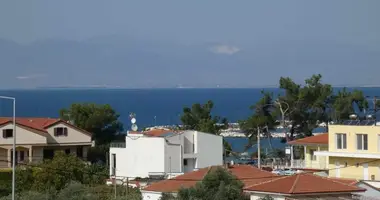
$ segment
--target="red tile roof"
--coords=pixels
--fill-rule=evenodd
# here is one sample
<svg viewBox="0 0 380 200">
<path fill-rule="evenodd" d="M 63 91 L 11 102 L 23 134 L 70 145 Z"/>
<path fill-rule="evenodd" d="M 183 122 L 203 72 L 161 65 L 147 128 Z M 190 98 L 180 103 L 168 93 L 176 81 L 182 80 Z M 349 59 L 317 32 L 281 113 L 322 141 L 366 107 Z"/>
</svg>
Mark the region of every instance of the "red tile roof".
<svg viewBox="0 0 380 200">
<path fill-rule="evenodd" d="M 323 133 L 325 134 L 320 134 L 313 136 L 308 137 L 296 140 L 288 142 L 288 144 L 297 144 L 301 145 L 310 144 L 321 144 L 328 145 L 328 133 Z"/>
<path fill-rule="evenodd" d="M 354 185 L 358 183 L 359 183 L 359 181 L 354 179 L 338 178 L 332 177 L 328 177 L 328 179 L 339 182 L 349 185 Z"/>
<path fill-rule="evenodd" d="M 214 166 L 212 167 L 204 168 L 178 176 L 172 179 L 163 180 L 152 184 L 142 190 L 148 191 L 165 192 L 176 192 L 180 189 L 195 186 L 195 184 L 203 179 L 211 170 L 215 170 L 218 166 Z M 278 176 L 270 172 L 264 171 L 252 166 L 246 165 L 235 165 L 228 168 L 229 171 L 245 184 L 256 184 L 254 183 L 265 181 Z"/>
<path fill-rule="evenodd" d="M 275 193 L 291 195 L 323 193 L 341 193 L 364 192 L 365 189 L 357 187 L 353 185 L 349 185 L 344 183 L 340 181 L 336 181 L 332 179 L 314 175 L 309 173 L 301 173 L 290 176 L 286 176 L 272 179 L 268 181 L 255 184 L 248 186 L 243 189 L 246 191 L 258 192 L 271 193 Z"/>
<path fill-rule="evenodd" d="M 128 134 L 143 134 L 147 136 L 155 137 L 159 137 L 165 134 L 170 133 L 177 132 L 173 130 L 161 129 L 151 129 L 153 130 L 139 132 L 137 131 L 129 131 Z"/>
<path fill-rule="evenodd" d="M 16 119 L 16 124 L 33 129 L 38 131 L 47 133 L 47 131 L 46 129 L 55 124 L 60 122 L 70 126 L 81 131 L 82 132 L 87 134 L 91 134 L 90 133 L 86 131 L 72 125 L 63 120 L 56 118 L 29 118 L 19 117 L 17 118 Z M 5 117 L 0 117 L 0 126 L 13 122 L 13 118 Z"/>
</svg>

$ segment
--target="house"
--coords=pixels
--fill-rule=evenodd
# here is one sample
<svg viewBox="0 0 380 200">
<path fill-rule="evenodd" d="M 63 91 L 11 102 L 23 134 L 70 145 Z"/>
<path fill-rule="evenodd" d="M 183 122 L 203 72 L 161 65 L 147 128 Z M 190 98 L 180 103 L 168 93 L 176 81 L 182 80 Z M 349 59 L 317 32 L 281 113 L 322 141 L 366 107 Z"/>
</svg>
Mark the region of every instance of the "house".
<svg viewBox="0 0 380 200">
<path fill-rule="evenodd" d="M 249 194 L 250 194 L 251 200 L 257 200 L 262 198 L 268 195 L 274 199 L 278 200 L 303 199 L 301 200 L 316 199 L 322 200 L 335 199 L 354 199 L 357 197 L 353 197 L 354 193 L 360 193 L 365 191 L 365 189 L 336 180 L 334 180 L 324 177 L 314 175 L 310 173 L 300 173 L 296 175 L 276 177 L 271 179 L 267 181 L 265 181 L 251 185 L 245 185 L 244 191 Z"/>
<path fill-rule="evenodd" d="M 170 193 L 174 195 L 182 188 L 187 188 L 195 186 L 196 183 L 202 181 L 205 176 L 211 171 L 216 169 L 222 166 L 213 166 L 199 169 L 197 171 L 189 172 L 171 179 L 163 180 L 149 185 L 141 190 L 142 195 L 144 200 L 159 200 L 163 192 L 164 193 Z M 279 177 L 279 176 L 267 171 L 261 170 L 257 168 L 250 165 L 232 165 L 227 168 L 230 173 L 231 173 L 244 183 L 246 185 L 252 185 L 256 183 L 269 180 L 273 177 Z"/>
<path fill-rule="evenodd" d="M 300 169 L 312 169 L 323 170 L 328 169 L 329 161 L 327 156 L 316 156 L 314 152 L 321 151 L 328 151 L 328 133 L 324 133 L 288 142 L 287 144 L 290 145 L 291 163 L 291 168 Z M 294 159 L 294 152 L 297 147 L 303 151 L 304 157 L 303 159 Z"/>
<path fill-rule="evenodd" d="M 88 149 L 92 144 L 90 133 L 60 119 L 44 118 L 16 118 L 16 133 L 14 136 L 13 123 L 13 118 L 6 118 L 2 117 L 0 120 L 0 132 L 2 133 L 2 137 L 0 137 L 0 155 L 1 159 L 0 164 L 0 168 L 7 168 L 12 166 L 12 159 L 13 137 L 16 136 L 16 164 L 36 163 L 41 161 L 44 159 L 51 159 L 54 155 L 54 151 L 58 150 L 62 150 L 68 153 L 74 153 L 79 157 L 86 158 Z"/>
<path fill-rule="evenodd" d="M 129 179 L 152 177 L 159 178 L 168 178 L 182 174 L 186 172 L 192 171 L 198 168 L 202 168 L 214 165 L 223 165 L 223 137 L 221 136 L 195 131 L 177 131 L 156 129 L 144 132 L 129 132 L 125 139 L 125 143 L 119 144 L 112 144 L 110 150 L 110 176 L 124 178 L 129 177 Z"/>
<path fill-rule="evenodd" d="M 351 197 L 353 193 L 358 193 L 366 190 L 352 185 L 348 185 L 347 183 L 333 180 L 329 178 L 320 177 L 307 173 L 298 174 L 290 176 L 279 176 L 267 171 L 259 169 L 250 165 L 231 165 L 226 169 L 244 184 L 244 192 L 250 195 L 250 199 L 254 200 L 259 199 L 267 195 L 272 197 L 277 200 L 284 199 L 305 199 L 309 198 L 313 199 L 327 197 L 341 198 L 342 197 Z M 198 182 L 202 181 L 205 176 L 213 170 L 220 166 L 214 166 L 206 168 L 200 169 L 197 171 L 189 172 L 171 179 L 160 181 L 147 186 L 141 190 L 143 198 L 143 200 L 158 200 L 163 193 L 170 193 L 174 195 L 182 188 L 188 188 L 194 186 Z"/>
<path fill-rule="evenodd" d="M 341 124 L 329 125 L 328 142 L 328 150 L 322 150 L 314 152 L 316 156 L 329 156 L 329 170 L 329 176 L 334 177 L 340 177 L 361 180 L 369 180 L 380 181 L 380 126 L 375 123 L 371 120 L 349 120 Z"/>
</svg>

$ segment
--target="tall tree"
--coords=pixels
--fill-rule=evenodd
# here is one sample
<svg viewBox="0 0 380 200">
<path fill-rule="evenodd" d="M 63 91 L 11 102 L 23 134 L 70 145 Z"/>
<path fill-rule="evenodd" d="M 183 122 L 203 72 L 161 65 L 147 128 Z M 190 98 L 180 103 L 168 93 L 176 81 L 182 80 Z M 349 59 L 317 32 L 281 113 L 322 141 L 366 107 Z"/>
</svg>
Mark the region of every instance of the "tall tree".
<svg viewBox="0 0 380 200">
<path fill-rule="evenodd" d="M 72 104 L 69 109 L 64 109 L 60 110 L 60 117 L 65 120 L 70 121 L 75 125 L 87 131 L 91 132 L 95 141 L 97 145 L 107 144 L 113 140 L 117 134 L 123 130 L 123 124 L 118 120 L 120 116 L 116 112 L 111 106 L 107 104 L 103 105 L 94 104 L 90 103 L 86 103 L 82 104 Z"/>
<path fill-rule="evenodd" d="M 334 97 L 334 101 L 333 105 L 334 111 L 333 116 L 332 116 L 334 121 L 337 121 L 349 119 L 349 115 L 355 113 L 355 109 L 361 112 L 368 108 L 368 102 L 365 97 L 362 91 L 356 90 L 355 90 L 351 92 L 349 91 L 345 88 L 341 89 L 343 90 L 338 91 L 337 95 Z"/>
</svg>

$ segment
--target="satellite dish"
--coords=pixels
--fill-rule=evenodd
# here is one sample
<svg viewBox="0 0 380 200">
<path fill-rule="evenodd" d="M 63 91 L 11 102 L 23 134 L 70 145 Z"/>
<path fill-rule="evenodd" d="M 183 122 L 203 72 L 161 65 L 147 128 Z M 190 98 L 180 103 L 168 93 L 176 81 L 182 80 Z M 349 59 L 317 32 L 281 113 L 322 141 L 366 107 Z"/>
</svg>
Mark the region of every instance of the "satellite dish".
<svg viewBox="0 0 380 200">
<path fill-rule="evenodd" d="M 131 128 L 133 132 L 134 131 L 137 131 L 138 130 L 138 126 L 136 124 L 132 124 Z"/>
<path fill-rule="evenodd" d="M 131 121 L 132 124 L 135 124 L 136 122 L 136 118 L 132 118 Z"/>
<path fill-rule="evenodd" d="M 357 119 L 357 115 L 356 114 L 352 114 L 348 117 L 352 120 L 356 120 Z"/>
</svg>

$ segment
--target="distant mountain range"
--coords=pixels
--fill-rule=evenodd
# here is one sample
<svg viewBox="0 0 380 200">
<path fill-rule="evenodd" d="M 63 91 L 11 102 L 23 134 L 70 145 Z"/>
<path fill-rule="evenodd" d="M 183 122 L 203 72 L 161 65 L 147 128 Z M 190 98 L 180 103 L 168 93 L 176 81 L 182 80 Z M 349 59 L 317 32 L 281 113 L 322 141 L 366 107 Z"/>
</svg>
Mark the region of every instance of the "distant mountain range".
<svg viewBox="0 0 380 200">
<path fill-rule="evenodd" d="M 289 76 L 299 83 L 303 83 L 305 79 L 315 73 L 321 73 L 324 77 L 324 81 L 334 85 L 379 86 L 380 60 L 380 50 L 372 47 L 349 44 L 342 44 L 332 41 L 261 41 L 254 44 L 237 44 L 212 43 L 187 45 L 164 42 L 140 40 L 118 36 L 109 36 L 94 38 L 83 41 L 51 40 L 38 41 L 25 45 L 5 40 L 0 40 L 0 64 L 2 71 L 0 75 L 0 88 L 43 88 L 82 87 L 104 87 L 115 86 L 123 88 L 174 88 L 178 86 L 196 88 L 218 88 L 276 87 L 280 76 Z"/>
</svg>

